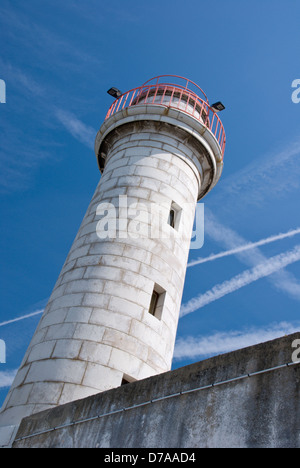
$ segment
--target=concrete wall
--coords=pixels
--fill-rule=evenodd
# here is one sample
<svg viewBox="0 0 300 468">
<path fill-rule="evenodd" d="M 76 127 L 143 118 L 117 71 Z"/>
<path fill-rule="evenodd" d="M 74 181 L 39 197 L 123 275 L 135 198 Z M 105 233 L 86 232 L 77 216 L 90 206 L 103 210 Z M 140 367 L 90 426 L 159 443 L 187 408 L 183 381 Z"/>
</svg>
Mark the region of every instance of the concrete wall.
<svg viewBox="0 0 300 468">
<path fill-rule="evenodd" d="M 222 448 L 280 448 L 300 448 L 300 403 L 299 399 L 300 381 L 300 363 L 292 363 L 292 354 L 295 350 L 292 346 L 294 340 L 300 338 L 300 332 L 282 338 L 222 355 L 140 381 L 30 416 L 22 421 L 13 446 L 17 448 L 28 447 L 65 447 L 144 448 L 195 448 L 199 447 Z M 199 387 L 203 389 L 173 396 L 174 394 L 194 389 Z M 211 387 L 213 383 L 223 382 L 230 379 L 236 380 Z M 80 423 L 73 423 L 90 418 L 96 418 Z M 40 432 L 44 433 L 31 437 L 27 436 Z M 250 374 L 260 371 L 267 371 L 254 375 Z M 57 426 L 67 425 L 63 429 Z M 170 398 L 158 399 L 166 396 Z"/>
</svg>

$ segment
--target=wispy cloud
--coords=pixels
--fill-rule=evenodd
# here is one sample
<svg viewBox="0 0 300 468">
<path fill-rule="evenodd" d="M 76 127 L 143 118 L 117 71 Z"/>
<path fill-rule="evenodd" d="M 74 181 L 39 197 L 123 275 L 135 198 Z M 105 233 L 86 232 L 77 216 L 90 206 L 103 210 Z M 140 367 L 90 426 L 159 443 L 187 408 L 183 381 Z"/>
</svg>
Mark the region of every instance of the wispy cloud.
<svg viewBox="0 0 300 468">
<path fill-rule="evenodd" d="M 6 118 L 1 122 L 2 130 L 2 137 L 0 141 L 0 193 L 11 193 L 20 190 L 25 190 L 31 185 L 33 176 L 36 170 L 42 165 L 52 163 L 58 159 L 57 155 L 57 151 L 51 151 L 51 147 L 57 149 L 57 142 L 45 138 L 45 128 L 49 123 L 49 107 L 45 98 L 47 94 L 45 87 L 38 82 L 29 74 L 21 70 L 16 66 L 0 58 L 0 67 L 5 75 L 8 90 L 7 102 L 5 110 L 7 114 Z M 37 120 L 33 131 L 28 132 L 28 120 L 32 112 Z M 21 121 L 21 125 L 17 123 Z"/>
<path fill-rule="evenodd" d="M 6 388 L 11 386 L 15 377 L 16 373 L 17 373 L 17 369 L 13 369 L 13 370 L 4 371 L 0 371 L 0 388 Z"/>
<path fill-rule="evenodd" d="M 60 67 L 65 73 L 69 71 L 84 74 L 85 67 L 89 65 L 89 73 L 101 64 L 99 56 L 92 55 L 85 42 L 73 36 L 71 40 L 66 39 L 66 34 L 51 30 L 48 26 L 34 22 L 30 11 L 22 12 L 20 8 L 14 10 L 11 6 L 8 8 L 0 8 L 0 24 L 10 39 L 16 44 L 22 46 L 23 53 L 27 53 L 35 57 L 39 67 L 43 67 L 48 70 L 50 64 L 55 64 L 55 68 Z M 65 13 L 70 15 L 70 10 Z M 82 64 L 86 65 L 83 68 Z"/>
<path fill-rule="evenodd" d="M 238 216 L 240 207 L 245 213 L 245 206 L 250 204 L 262 207 L 267 200 L 282 198 L 289 192 L 300 188 L 300 140 L 299 138 L 280 151 L 273 151 L 269 154 L 253 161 L 242 169 L 223 180 L 217 191 L 212 194 L 211 206 L 217 203 L 217 207 L 221 207 L 218 200 L 222 199 L 222 214 L 229 218 Z M 228 250 L 208 257 L 204 261 L 210 261 L 214 259 L 233 254 L 243 263 L 253 268 L 268 261 L 258 247 L 280 239 L 280 237 L 264 239 L 255 245 L 242 237 L 234 230 L 222 224 L 210 210 L 206 208 L 205 227 L 205 234 Z M 275 288 L 284 292 L 296 300 L 300 300 L 300 284 L 293 274 L 280 268 L 267 276 L 268 280 Z M 203 259 L 198 259 L 194 261 L 190 261 L 189 266 L 204 263 Z M 217 208 L 213 212 L 218 213 Z"/>
<path fill-rule="evenodd" d="M 56 117 L 58 120 L 72 136 L 78 140 L 89 148 L 93 150 L 94 146 L 94 142 L 97 132 L 94 128 L 88 126 L 81 121 L 73 114 L 67 111 L 58 108 L 55 112 Z"/>
<path fill-rule="evenodd" d="M 48 139 L 31 136 L 24 128 L 10 124 L 10 120 L 5 120 L 2 125 L 3 137 L 0 142 L 0 193 L 9 193 L 19 190 L 25 190 L 30 186 L 34 172 L 40 165 L 58 160 L 56 139 Z M 72 113 L 67 110 L 57 109 L 48 97 L 53 95 L 52 90 L 39 83 L 28 74 L 11 64 L 0 59 L 0 65 L 5 71 L 5 75 L 10 87 L 17 91 L 18 96 L 14 96 L 13 103 L 7 104 L 7 109 L 13 109 L 17 116 L 20 112 L 20 99 L 25 112 L 28 105 L 34 105 L 35 114 L 39 113 L 43 122 L 41 128 L 41 134 L 55 126 L 62 125 L 75 138 L 89 148 L 93 150 L 95 138 L 97 131 L 83 123 Z M 15 157 L 15 147 L 18 147 L 18 158 Z M 51 152 L 51 147 L 56 149 Z"/>
<path fill-rule="evenodd" d="M 12 85 L 18 87 L 22 94 L 27 93 L 31 97 L 44 97 L 46 93 L 43 85 L 35 80 L 33 77 L 26 73 L 18 67 L 0 58 L 0 66 L 10 89 Z"/>
<path fill-rule="evenodd" d="M 181 360 L 187 358 L 191 359 L 196 358 L 220 354 L 250 346 L 277 338 L 300 331 L 300 322 L 295 323 L 283 322 L 268 325 L 260 328 L 252 327 L 248 329 L 238 330 L 234 330 L 226 332 L 216 332 L 210 335 L 204 336 L 180 338 L 176 341 L 174 356 L 174 360 Z"/>
<path fill-rule="evenodd" d="M 0 193 L 11 193 L 15 191 L 27 189 L 32 183 L 32 179 L 36 170 L 43 164 L 53 163 L 57 159 L 56 152 L 53 151 L 54 155 L 51 154 L 50 145 L 46 148 L 46 142 L 35 139 L 21 130 L 12 128 L 11 124 L 5 123 L 3 130 L 4 137 L 0 142 Z M 18 157 L 16 157 L 15 148 L 18 147 Z"/>
<path fill-rule="evenodd" d="M 225 251 L 221 252 L 217 254 L 212 254 L 205 258 L 199 258 L 188 263 L 187 267 L 190 267 L 201 264 L 218 259 L 250 250 L 276 241 L 281 240 L 292 237 L 300 233 L 300 228 L 296 228 L 298 229 L 291 230 L 285 233 L 277 234 L 279 235 L 274 235 L 269 237 L 253 243 L 251 242 L 247 244 Z"/>
<path fill-rule="evenodd" d="M 184 305 L 182 306 L 180 315 L 182 317 L 199 309 L 225 296 L 262 278 L 266 277 L 279 270 L 287 266 L 300 260 L 300 244 L 292 250 L 275 256 L 256 266 L 251 269 L 245 271 L 229 280 L 215 286 L 210 290 L 190 300 Z"/>
<path fill-rule="evenodd" d="M 254 157 L 252 162 L 240 170 L 227 177 L 222 180 L 222 185 L 219 189 L 215 198 L 216 202 L 218 198 L 226 199 L 226 205 L 231 211 L 233 206 L 237 209 L 240 205 L 244 210 L 246 205 L 253 205 L 260 207 L 268 201 L 274 202 L 276 199 L 285 197 L 292 191 L 300 188 L 300 140 L 298 137 L 295 141 L 287 145 L 281 151 L 273 151 L 269 154 L 258 158 Z"/>
</svg>

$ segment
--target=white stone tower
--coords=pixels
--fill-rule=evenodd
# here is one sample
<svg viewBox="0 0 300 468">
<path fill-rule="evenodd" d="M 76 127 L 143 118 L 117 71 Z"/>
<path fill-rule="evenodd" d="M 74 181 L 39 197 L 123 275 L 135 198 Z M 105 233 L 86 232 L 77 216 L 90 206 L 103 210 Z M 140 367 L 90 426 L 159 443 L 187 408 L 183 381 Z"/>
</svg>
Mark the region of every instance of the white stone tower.
<svg viewBox="0 0 300 468">
<path fill-rule="evenodd" d="M 2 408 L 0 416 L 0 435 L 8 440 L 8 426 L 18 426 L 23 417 L 59 405 L 119 386 L 124 383 L 144 378 L 170 370 L 185 276 L 196 204 L 217 182 L 222 172 L 225 137 L 224 129 L 216 111 L 211 108 L 203 91 L 191 81 L 176 76 L 163 76 L 152 79 L 142 86 L 119 96 L 111 107 L 96 139 L 95 150 L 102 176 L 43 315 Z"/>
</svg>

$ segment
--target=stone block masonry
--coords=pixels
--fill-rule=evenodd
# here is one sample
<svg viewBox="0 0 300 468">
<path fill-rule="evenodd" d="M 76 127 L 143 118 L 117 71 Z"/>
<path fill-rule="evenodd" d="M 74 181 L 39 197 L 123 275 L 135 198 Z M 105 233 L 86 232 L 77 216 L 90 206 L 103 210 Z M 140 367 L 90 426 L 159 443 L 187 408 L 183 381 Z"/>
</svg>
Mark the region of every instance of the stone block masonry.
<svg viewBox="0 0 300 468">
<path fill-rule="evenodd" d="M 209 120 L 183 112 L 192 104 L 187 100 L 184 105 L 175 110 L 170 108 L 170 99 L 162 105 L 151 105 L 150 101 L 118 111 L 105 120 L 96 136 L 95 151 L 102 175 L 44 312 L 0 413 L 0 445 L 6 445 L 23 418 L 47 408 L 51 408 L 132 382 L 170 371 L 197 201 L 201 199 L 219 180 L 222 170 L 223 150 Z M 167 94 L 158 86 L 157 93 Z M 181 97 L 189 91 L 183 89 Z"/>
<path fill-rule="evenodd" d="M 103 139 L 107 152 L 104 171 L 34 336 L 29 346 L 18 373 L 4 404 L 0 420 L 1 425 L 19 424 L 21 418 L 41 410 L 119 386 L 124 378 L 130 381 L 138 380 L 170 370 L 173 352 L 190 243 L 190 237 L 183 234 L 192 232 L 196 203 L 201 193 L 203 179 L 212 179 L 212 166 L 206 148 L 192 138 L 188 142 L 186 131 L 176 128 L 172 125 L 145 120 L 118 126 L 114 123 L 110 131 Z M 99 206 L 113 206 L 120 210 L 118 222 L 128 229 L 128 215 L 120 197 L 125 197 L 128 204 L 136 203 L 146 210 L 151 206 L 160 207 L 158 214 L 144 222 L 145 229 L 157 224 L 157 233 L 162 225 L 169 230 L 167 237 L 146 235 L 128 236 L 125 231 L 117 234 L 115 238 L 100 239 L 96 229 L 100 219 Z M 173 204 L 183 210 L 179 225 L 174 229 L 168 225 L 169 212 Z M 149 310 L 153 293 L 160 295 L 159 313 L 150 315 Z"/>
</svg>

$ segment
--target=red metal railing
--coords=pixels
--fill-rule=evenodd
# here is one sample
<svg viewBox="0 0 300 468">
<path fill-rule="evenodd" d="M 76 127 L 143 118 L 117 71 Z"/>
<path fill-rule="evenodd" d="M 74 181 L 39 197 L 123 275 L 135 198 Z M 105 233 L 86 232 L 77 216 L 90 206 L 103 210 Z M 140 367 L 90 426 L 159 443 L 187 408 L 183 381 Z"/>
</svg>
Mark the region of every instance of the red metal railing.
<svg viewBox="0 0 300 468">
<path fill-rule="evenodd" d="M 118 112 L 128 107 L 148 104 L 153 105 L 164 106 L 180 110 L 197 119 L 209 129 L 215 137 L 219 144 L 223 158 L 226 144 L 226 137 L 223 125 L 218 115 L 209 105 L 207 97 L 200 87 L 191 81 L 182 77 L 170 75 L 164 75 L 153 78 L 140 87 L 128 91 L 117 98 L 107 112 L 106 119 Z M 172 77 L 173 81 L 178 81 L 178 83 L 160 82 L 161 78 Z M 202 98 L 197 94 L 202 94 Z"/>
</svg>

